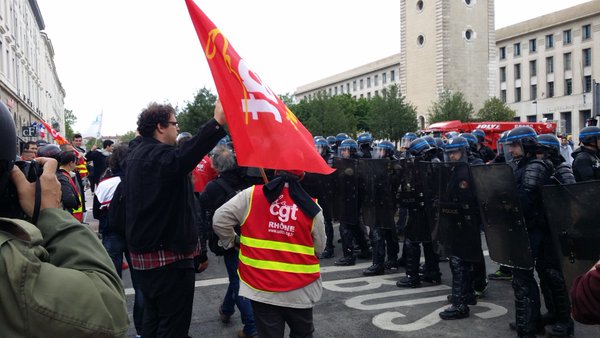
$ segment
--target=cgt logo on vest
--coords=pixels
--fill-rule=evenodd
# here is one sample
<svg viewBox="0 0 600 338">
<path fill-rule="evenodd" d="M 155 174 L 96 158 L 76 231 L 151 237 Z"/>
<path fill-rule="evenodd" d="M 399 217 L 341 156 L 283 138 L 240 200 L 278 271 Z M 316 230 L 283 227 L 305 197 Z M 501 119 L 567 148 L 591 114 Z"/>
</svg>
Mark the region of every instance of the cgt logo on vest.
<svg viewBox="0 0 600 338">
<path fill-rule="evenodd" d="M 294 236 L 295 226 L 286 224 L 290 219 L 297 220 L 297 213 L 298 209 L 297 204 L 287 205 L 285 201 L 282 201 L 284 195 L 280 195 L 271 205 L 269 209 L 271 215 L 276 216 L 280 222 L 269 221 L 268 227 L 268 231 L 274 233 L 280 234 L 284 234 L 288 236 Z"/>
</svg>

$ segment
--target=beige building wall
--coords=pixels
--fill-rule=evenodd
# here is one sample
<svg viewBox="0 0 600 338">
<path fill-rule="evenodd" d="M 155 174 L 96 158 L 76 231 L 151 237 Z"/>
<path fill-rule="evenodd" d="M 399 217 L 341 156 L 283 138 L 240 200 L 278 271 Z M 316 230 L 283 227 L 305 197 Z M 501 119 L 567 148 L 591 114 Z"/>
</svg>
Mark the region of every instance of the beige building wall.
<svg viewBox="0 0 600 338">
<path fill-rule="evenodd" d="M 585 126 L 586 119 L 590 118 L 592 113 L 592 83 L 599 80 L 600 59 L 594 54 L 600 52 L 600 1 L 596 0 L 496 30 L 498 57 L 497 79 L 499 88 L 497 95 L 517 112 L 517 119 L 521 121 L 534 121 L 553 120 L 558 122 L 559 132 L 571 134 L 577 139 L 578 131 Z"/>
<path fill-rule="evenodd" d="M 453 1 L 433 0 L 401 0 L 401 90 L 409 101 L 416 105 L 421 124 L 426 121 L 429 107 L 436 101 L 439 93 L 445 89 L 461 91 L 477 110 L 482 107 L 485 100 L 494 95 L 495 58 L 494 37 L 494 0 L 457 0 Z"/>
</svg>

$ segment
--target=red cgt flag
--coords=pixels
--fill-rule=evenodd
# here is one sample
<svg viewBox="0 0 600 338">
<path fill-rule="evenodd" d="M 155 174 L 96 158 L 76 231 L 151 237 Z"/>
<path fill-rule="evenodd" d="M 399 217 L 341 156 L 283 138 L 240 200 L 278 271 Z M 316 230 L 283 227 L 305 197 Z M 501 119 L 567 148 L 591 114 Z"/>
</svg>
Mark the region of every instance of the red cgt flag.
<svg viewBox="0 0 600 338">
<path fill-rule="evenodd" d="M 312 136 L 291 111 L 273 92 L 235 51 L 227 39 L 192 0 L 186 0 L 189 12 L 212 73 L 220 99 L 224 109 L 231 136 L 235 145 L 237 161 L 242 166 L 289 170 L 301 170 L 309 172 L 328 174 L 334 171 L 322 158 L 316 150 Z"/>
<path fill-rule="evenodd" d="M 68 144 L 70 143 L 61 135 L 55 130 L 53 129 L 51 125 L 42 120 L 40 120 L 44 127 L 50 134 L 53 138 L 59 145 Z"/>
</svg>

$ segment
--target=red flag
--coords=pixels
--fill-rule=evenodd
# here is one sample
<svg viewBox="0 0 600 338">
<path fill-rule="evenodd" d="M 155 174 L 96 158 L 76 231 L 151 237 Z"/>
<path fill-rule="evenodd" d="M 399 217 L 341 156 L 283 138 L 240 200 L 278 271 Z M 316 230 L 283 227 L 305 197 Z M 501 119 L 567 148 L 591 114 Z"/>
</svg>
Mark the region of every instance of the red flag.
<svg viewBox="0 0 600 338">
<path fill-rule="evenodd" d="M 212 73 L 220 99 L 224 109 L 231 136 L 235 145 L 237 161 L 242 166 L 246 166 L 288 170 L 301 170 L 309 172 L 328 174 L 333 171 L 315 149 L 313 137 L 281 100 L 260 78 L 236 52 L 226 38 L 192 0 L 186 0 L 189 12 Z"/>
<path fill-rule="evenodd" d="M 51 125 L 42 120 L 40 120 L 40 121 L 44 127 L 50 134 L 53 138 L 59 145 L 68 144 L 70 143 L 61 135 L 55 130 L 53 129 Z"/>
</svg>

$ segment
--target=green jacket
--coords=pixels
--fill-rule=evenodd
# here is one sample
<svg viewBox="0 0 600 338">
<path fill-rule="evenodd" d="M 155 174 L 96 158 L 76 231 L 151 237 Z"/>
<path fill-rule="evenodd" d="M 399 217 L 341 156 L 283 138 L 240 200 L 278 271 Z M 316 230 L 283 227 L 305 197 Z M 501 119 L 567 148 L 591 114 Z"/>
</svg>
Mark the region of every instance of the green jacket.
<svg viewBox="0 0 600 338">
<path fill-rule="evenodd" d="M 116 273 L 112 262 L 96 235 L 65 211 L 57 209 L 45 209 L 40 214 L 37 227 L 23 220 L 0 218 L 0 336 L 5 337 L 124 337 L 127 332 L 129 323 L 124 292 L 121 280 Z"/>
</svg>

